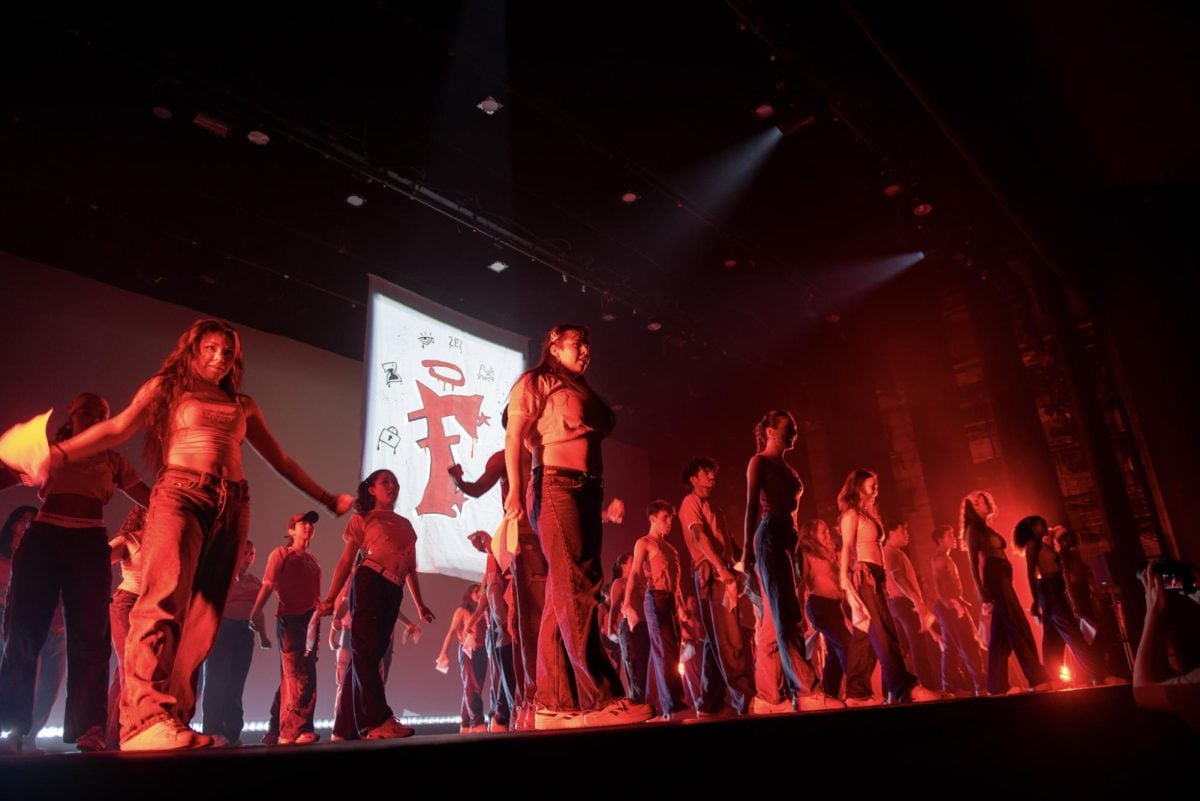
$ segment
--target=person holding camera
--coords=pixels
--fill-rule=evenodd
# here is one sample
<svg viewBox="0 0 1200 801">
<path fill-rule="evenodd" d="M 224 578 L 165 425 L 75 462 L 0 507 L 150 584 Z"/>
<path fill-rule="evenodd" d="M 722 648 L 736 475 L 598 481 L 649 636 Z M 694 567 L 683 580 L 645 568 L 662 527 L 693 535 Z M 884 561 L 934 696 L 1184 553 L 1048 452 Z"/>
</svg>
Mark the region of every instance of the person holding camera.
<svg viewBox="0 0 1200 801">
<path fill-rule="evenodd" d="M 1143 708 L 1173 712 L 1181 717 L 1194 729 L 1200 731 L 1200 606 L 1196 570 L 1188 564 L 1171 560 L 1154 560 L 1138 574 L 1146 593 L 1146 616 L 1134 663 L 1133 684 L 1135 701 Z"/>
</svg>

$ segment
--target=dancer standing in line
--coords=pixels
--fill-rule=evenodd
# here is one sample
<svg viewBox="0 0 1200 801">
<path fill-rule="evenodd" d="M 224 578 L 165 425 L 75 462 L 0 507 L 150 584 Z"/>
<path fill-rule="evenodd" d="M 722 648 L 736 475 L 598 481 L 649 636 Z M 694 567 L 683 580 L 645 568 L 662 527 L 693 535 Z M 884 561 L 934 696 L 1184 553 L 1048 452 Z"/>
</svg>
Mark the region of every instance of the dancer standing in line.
<svg viewBox="0 0 1200 801">
<path fill-rule="evenodd" d="M 1009 691 L 1008 663 L 1009 657 L 1014 651 L 1032 691 L 1049 689 L 1049 677 L 1038 658 L 1036 646 L 1030 626 L 1012 585 L 1012 567 L 1006 553 L 1007 541 L 989 525 L 998 510 L 990 492 L 976 490 L 968 494 L 962 501 L 960 530 L 968 548 L 973 578 L 986 611 L 991 609 L 991 621 L 988 648 L 987 677 L 988 693 L 995 695 Z"/>
<path fill-rule="evenodd" d="M 786 453 L 793 448 L 797 437 L 796 424 L 789 412 L 779 409 L 770 411 L 757 423 L 754 431 L 757 449 L 747 466 L 747 496 L 745 526 L 746 546 L 743 562 L 748 571 L 753 564 L 774 627 L 787 691 L 796 710 L 814 710 L 845 706 L 837 697 L 828 696 L 820 689 L 816 673 L 806 657 L 803 612 L 794 571 L 793 555 L 798 541 L 792 516 L 804 487 L 797 474 L 786 461 Z"/>
<path fill-rule="evenodd" d="M 505 453 L 509 487 L 505 502 L 506 516 L 519 520 L 527 515 L 538 534 L 548 563 L 545 615 L 553 616 L 573 672 L 583 725 L 602 726 L 641 722 L 653 716 L 653 708 L 622 697 L 619 677 L 604 652 L 597 615 L 604 573 L 601 566 L 603 474 L 601 442 L 615 426 L 615 414 L 583 378 L 591 357 L 588 328 L 580 325 L 560 324 L 551 329 L 543 342 L 541 362 L 518 379 L 509 395 Z M 532 506 L 528 510 L 521 484 L 522 449 L 532 451 Z M 558 644 L 543 631 L 539 644 L 539 663 L 555 658 Z M 546 718 L 571 711 L 548 709 Z"/>
</svg>

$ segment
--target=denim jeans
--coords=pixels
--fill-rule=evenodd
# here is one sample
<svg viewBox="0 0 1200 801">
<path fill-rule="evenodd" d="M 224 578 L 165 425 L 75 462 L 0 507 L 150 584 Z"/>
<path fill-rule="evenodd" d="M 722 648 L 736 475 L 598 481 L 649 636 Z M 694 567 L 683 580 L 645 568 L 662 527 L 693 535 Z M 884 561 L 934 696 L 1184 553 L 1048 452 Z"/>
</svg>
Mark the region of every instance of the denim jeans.
<svg viewBox="0 0 1200 801">
<path fill-rule="evenodd" d="M 824 693 L 831 697 L 841 697 L 842 679 L 847 678 L 846 696 L 852 698 L 868 698 L 872 696 L 869 671 L 865 676 L 855 670 L 856 662 L 862 663 L 861 659 L 855 660 L 855 651 L 862 646 L 854 634 L 855 630 L 847 627 L 843 612 L 841 600 L 809 595 L 807 601 L 809 617 L 814 627 L 823 635 L 828 651 L 822 671 L 821 683 Z"/>
<path fill-rule="evenodd" d="M 351 651 L 348 675 L 342 686 L 333 733 L 345 739 L 357 739 L 361 733 L 379 726 L 394 716 L 387 703 L 381 665 L 391 645 L 392 635 L 403 597 L 403 587 L 395 584 L 370 568 L 360 567 L 353 573 L 350 597 L 351 615 L 350 639 Z"/>
<path fill-rule="evenodd" d="M 754 687 L 751 675 L 747 672 L 745 647 L 736 609 L 727 609 L 723 603 L 724 587 L 707 561 L 693 570 L 701 623 L 705 634 L 701 659 L 698 709 L 705 712 L 715 712 L 720 708 L 723 700 L 727 699 L 730 707 L 741 714 L 745 714 L 754 695 Z"/>
<path fill-rule="evenodd" d="M 899 700 L 906 696 L 919 681 L 906 667 L 896 626 L 889 609 L 886 596 L 886 571 L 881 565 L 861 561 L 855 565 L 853 577 L 855 587 L 870 616 L 869 635 L 872 648 L 881 666 L 882 686 L 885 694 Z"/>
<path fill-rule="evenodd" d="M 255 636 L 247 621 L 222 618 L 214 645 L 204 665 L 203 731 L 208 734 L 218 734 L 231 743 L 238 743 L 244 726 L 243 693 L 255 646 Z"/>
<path fill-rule="evenodd" d="M 648 589 L 645 594 L 643 609 L 650 641 L 652 674 L 656 682 L 658 690 L 657 695 L 659 712 L 665 716 L 684 709 L 682 678 L 678 670 L 680 661 L 680 634 L 675 599 L 672 592 Z"/>
<path fill-rule="evenodd" d="M 963 614 L 960 618 L 955 609 L 938 600 L 934 602 L 933 610 L 939 621 L 944 641 L 942 655 L 943 690 L 948 691 L 954 689 L 949 682 L 954 673 L 953 664 L 961 665 L 968 677 L 975 692 L 980 693 L 984 691 L 986 680 L 982 651 L 975 630 L 975 623 L 962 601 L 964 608 Z"/>
<path fill-rule="evenodd" d="M 195 712 L 198 673 L 217 635 L 226 598 L 247 536 L 249 520 L 249 493 L 246 481 L 235 482 L 181 468 L 167 467 L 160 472 L 151 494 L 141 553 L 143 576 L 142 591 L 130 614 L 130 631 L 126 642 L 125 687 L 121 705 L 121 734 L 123 742 L 164 719 L 187 725 Z"/>
<path fill-rule="evenodd" d="M 895 597 L 887 599 L 888 607 L 897 626 L 897 633 L 908 664 L 916 674 L 921 684 L 928 689 L 937 691 L 942 685 L 940 661 L 935 664 L 934 652 L 935 646 L 929 633 L 921 630 L 921 620 L 914 603 L 906 597 Z"/>
<path fill-rule="evenodd" d="M 129 618 L 130 612 L 138 596 L 125 590 L 117 590 L 113 595 L 109 607 L 109 616 L 113 651 L 117 658 L 117 667 L 110 682 L 107 706 L 106 746 L 111 750 L 119 748 L 119 716 L 120 700 L 124 685 L 123 676 L 124 672 L 125 644 L 129 629 Z"/>
<path fill-rule="evenodd" d="M 797 537 L 790 516 L 778 517 L 765 515 L 759 523 L 754 538 L 755 565 L 765 605 L 770 607 L 786 688 L 792 696 L 808 695 L 817 685 L 816 672 L 806 658 L 805 639 L 803 633 L 803 613 L 798 599 L 793 558 Z"/>
<path fill-rule="evenodd" d="M 758 580 L 757 571 L 752 569 L 746 577 L 747 587 L 746 593 L 754 609 L 755 617 L 753 660 L 755 695 L 768 704 L 777 704 L 785 700 L 785 683 L 774 621 L 769 604 L 764 603 L 761 587 Z"/>
<path fill-rule="evenodd" d="M 1078 620 L 1067 598 L 1065 582 L 1061 575 L 1038 579 L 1036 590 L 1037 598 L 1042 614 L 1043 636 L 1042 654 L 1043 664 L 1050 670 L 1056 670 L 1063 662 L 1066 646 L 1070 646 L 1073 655 L 1081 668 L 1088 674 L 1086 678 L 1096 682 L 1108 674 L 1092 645 L 1088 644 L 1081 631 Z"/>
<path fill-rule="evenodd" d="M 1048 681 L 1048 675 L 1038 659 L 1035 641 L 1025 613 L 1012 587 L 1012 567 L 1006 558 L 989 558 L 984 560 L 982 575 L 984 587 L 992 599 L 993 607 L 988 650 L 988 693 L 1003 694 L 1009 689 L 1008 666 L 1009 656 L 1014 653 L 1030 685 L 1035 686 Z"/>
<path fill-rule="evenodd" d="M 587 712 L 601 708 L 621 695 L 620 678 L 605 654 L 597 613 L 603 582 L 601 559 L 602 533 L 601 515 L 602 485 L 598 478 L 585 475 L 546 474 L 540 469 L 534 471 L 531 521 L 537 530 L 548 565 L 544 618 L 552 616 L 572 670 L 580 711 Z M 554 637 L 544 637 L 547 627 L 543 626 L 543 637 L 539 644 L 539 691 L 544 664 L 553 665 L 557 657 Z"/>
<path fill-rule="evenodd" d="M 482 693 L 484 682 L 487 674 L 488 662 L 486 649 L 480 645 L 469 656 L 460 645 L 458 649 L 458 660 L 463 688 L 463 694 L 461 710 L 461 726 L 465 728 L 485 724 Z"/>
<path fill-rule="evenodd" d="M 110 647 L 108 604 L 111 576 L 107 541 L 104 528 L 70 529 L 34 521 L 12 559 L 12 575 L 6 606 L 6 643 L 0 671 L 0 728 L 33 735 L 35 688 L 39 657 L 48 638 L 55 610 L 61 600 L 68 635 L 66 644 L 67 690 L 63 740 L 71 743 L 94 726 L 105 729 Z"/>
<path fill-rule="evenodd" d="M 514 588 L 514 601 L 516 617 L 514 651 L 514 660 L 518 664 L 517 673 L 521 678 L 520 694 L 528 705 L 538 700 L 538 641 L 544 606 L 547 569 L 547 564 L 535 531 L 523 525 L 519 534 L 519 546 L 512 565 Z M 565 691 L 570 703 L 574 703 L 569 686 Z M 565 650 L 560 660 L 565 663 Z"/>
<path fill-rule="evenodd" d="M 497 630 L 497 623 L 493 620 L 487 627 L 487 658 L 492 667 L 488 687 L 493 720 L 500 725 L 507 726 L 512 716 L 512 711 L 516 703 L 516 681 L 514 661 L 514 645 L 511 640 L 502 645 L 503 638 Z"/>
</svg>

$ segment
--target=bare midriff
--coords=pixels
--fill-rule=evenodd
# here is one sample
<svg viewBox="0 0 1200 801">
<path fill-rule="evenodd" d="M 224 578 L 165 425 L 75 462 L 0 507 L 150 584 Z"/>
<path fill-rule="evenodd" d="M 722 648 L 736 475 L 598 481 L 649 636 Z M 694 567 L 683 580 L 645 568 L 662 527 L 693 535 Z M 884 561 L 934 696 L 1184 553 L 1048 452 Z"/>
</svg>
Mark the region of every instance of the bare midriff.
<svg viewBox="0 0 1200 801">
<path fill-rule="evenodd" d="M 598 432 L 590 432 L 582 437 L 543 445 L 535 445 L 533 449 L 533 467 L 555 467 L 579 471 L 600 477 L 603 472 L 601 441 L 602 437 Z"/>
<path fill-rule="evenodd" d="M 241 481 L 244 477 L 241 445 L 246 432 L 246 416 L 240 402 L 217 394 L 186 393 L 177 403 L 172 413 L 172 423 L 164 460 L 166 465 L 214 475 L 231 481 Z"/>
</svg>

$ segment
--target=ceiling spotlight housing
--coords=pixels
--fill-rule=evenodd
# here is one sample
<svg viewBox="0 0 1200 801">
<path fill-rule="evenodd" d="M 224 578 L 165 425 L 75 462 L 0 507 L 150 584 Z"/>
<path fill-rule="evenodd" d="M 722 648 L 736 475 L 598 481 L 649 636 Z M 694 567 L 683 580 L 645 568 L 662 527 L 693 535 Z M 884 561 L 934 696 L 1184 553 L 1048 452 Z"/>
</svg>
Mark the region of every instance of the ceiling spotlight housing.
<svg viewBox="0 0 1200 801">
<path fill-rule="evenodd" d="M 723 266 L 728 269 L 732 269 L 738 267 L 738 261 L 733 258 L 728 258 L 723 261 Z"/>
<path fill-rule="evenodd" d="M 933 208 L 931 204 L 926 202 L 922 202 L 914 207 L 912 211 L 913 214 L 918 217 L 923 217 L 928 215 L 932 212 Z"/>
<path fill-rule="evenodd" d="M 888 197 L 894 197 L 898 195 L 903 191 L 903 187 L 897 183 L 891 183 L 883 188 L 883 194 Z"/>
<path fill-rule="evenodd" d="M 509 265 L 501 261 L 497 260 L 488 265 L 488 269 L 498 274 L 503 272 L 508 269 Z"/>
<path fill-rule="evenodd" d="M 493 115 L 505 106 L 490 95 L 476 106 L 480 110 L 489 116 Z"/>
<path fill-rule="evenodd" d="M 651 332 L 655 332 L 660 331 L 663 327 L 661 323 L 656 321 L 653 321 L 647 324 L 646 329 Z"/>
<path fill-rule="evenodd" d="M 363 206 L 366 200 L 361 196 L 357 194 L 351 194 L 346 197 L 345 202 L 350 205 L 357 208 Z"/>
<path fill-rule="evenodd" d="M 606 322 L 611 322 L 617 319 L 617 315 L 610 311 L 604 311 L 601 315 L 601 319 Z"/>
<path fill-rule="evenodd" d="M 775 109 L 770 103 L 762 103 L 754 109 L 753 114 L 759 119 L 767 119 L 774 115 Z"/>
<path fill-rule="evenodd" d="M 627 191 L 621 195 L 620 199 L 625 205 L 630 205 L 639 200 L 641 196 L 637 193 L 632 191 Z"/>
<path fill-rule="evenodd" d="M 151 110 L 152 114 L 157 118 L 164 121 L 170 120 L 173 116 L 173 110 L 161 105 L 156 105 Z"/>
<path fill-rule="evenodd" d="M 261 146 L 267 145 L 270 141 L 270 137 L 266 132 L 255 129 L 247 133 L 247 140 L 254 144 Z"/>
</svg>

